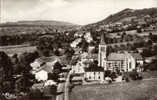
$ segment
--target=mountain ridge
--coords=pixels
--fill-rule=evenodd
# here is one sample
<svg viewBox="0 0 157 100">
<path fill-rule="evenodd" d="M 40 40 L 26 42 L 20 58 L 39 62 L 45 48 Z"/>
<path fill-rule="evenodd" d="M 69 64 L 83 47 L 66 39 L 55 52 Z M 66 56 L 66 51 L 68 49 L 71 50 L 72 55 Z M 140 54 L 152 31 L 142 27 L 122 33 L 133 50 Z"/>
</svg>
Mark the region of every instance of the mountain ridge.
<svg viewBox="0 0 157 100">
<path fill-rule="evenodd" d="M 139 18 L 144 16 L 149 15 L 152 17 L 157 17 L 157 7 L 153 7 L 155 8 L 151 8 L 137 9 L 133 9 L 127 8 L 120 11 L 116 13 L 110 15 L 104 19 L 100 21 L 93 23 L 85 25 L 84 26 L 84 27 L 88 27 L 97 26 L 108 24 L 113 24 L 117 22 L 119 22 L 124 19 L 126 18 L 126 19 L 130 17 L 131 19 L 131 17 L 135 17 Z"/>
</svg>

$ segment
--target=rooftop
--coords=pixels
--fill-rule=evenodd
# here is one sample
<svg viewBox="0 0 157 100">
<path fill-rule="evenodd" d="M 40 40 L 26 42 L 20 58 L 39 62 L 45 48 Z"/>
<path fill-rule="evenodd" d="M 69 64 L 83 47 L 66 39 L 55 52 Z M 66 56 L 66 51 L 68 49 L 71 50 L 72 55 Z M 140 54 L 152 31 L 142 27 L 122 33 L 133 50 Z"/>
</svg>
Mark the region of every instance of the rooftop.
<svg viewBox="0 0 157 100">
<path fill-rule="evenodd" d="M 43 70 L 49 73 L 51 73 L 53 69 L 53 64 L 54 66 L 55 62 L 60 61 L 59 57 L 55 56 L 50 56 L 52 57 L 41 57 L 35 60 L 31 65 L 34 69 L 32 69 L 36 72 L 40 72 L 39 71 Z"/>
<path fill-rule="evenodd" d="M 137 60 L 143 60 L 143 57 L 138 53 L 131 53 L 132 57 Z"/>
<path fill-rule="evenodd" d="M 108 57 L 106 58 L 109 60 L 125 60 L 127 56 L 125 53 L 110 53 Z"/>
<path fill-rule="evenodd" d="M 93 67 L 87 67 L 89 68 L 85 68 L 85 72 L 101 72 L 102 71 L 103 73 L 104 69 L 105 68 L 100 67 L 96 67 L 92 68 Z"/>
</svg>

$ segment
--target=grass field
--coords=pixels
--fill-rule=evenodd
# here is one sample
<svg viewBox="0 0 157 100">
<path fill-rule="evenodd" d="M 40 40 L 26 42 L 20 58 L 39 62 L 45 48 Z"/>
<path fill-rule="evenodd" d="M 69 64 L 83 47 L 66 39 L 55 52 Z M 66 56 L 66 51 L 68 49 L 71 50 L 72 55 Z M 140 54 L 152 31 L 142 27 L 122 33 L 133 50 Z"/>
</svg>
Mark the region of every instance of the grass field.
<svg viewBox="0 0 157 100">
<path fill-rule="evenodd" d="M 16 53 L 19 54 L 26 52 L 32 52 L 36 50 L 36 47 L 35 46 L 23 45 L 15 45 L 13 46 L 0 46 L 0 51 L 4 51 L 6 53 L 11 56 L 12 55 Z"/>
<path fill-rule="evenodd" d="M 155 80 L 148 80 L 136 81 L 128 83 L 123 83 L 107 85 L 94 85 L 82 86 L 78 86 L 73 89 L 71 94 L 70 96 L 70 100 L 157 100 L 157 79 L 153 79 Z"/>
</svg>

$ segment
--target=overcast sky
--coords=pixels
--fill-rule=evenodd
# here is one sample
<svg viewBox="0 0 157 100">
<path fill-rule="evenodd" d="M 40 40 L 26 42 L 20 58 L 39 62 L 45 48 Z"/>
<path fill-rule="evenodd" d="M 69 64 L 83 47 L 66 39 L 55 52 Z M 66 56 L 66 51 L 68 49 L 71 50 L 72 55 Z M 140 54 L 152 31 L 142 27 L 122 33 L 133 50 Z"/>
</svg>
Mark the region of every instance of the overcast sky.
<svg viewBox="0 0 157 100">
<path fill-rule="evenodd" d="M 153 7 L 157 7 L 157 0 L 1 0 L 1 22 L 5 22 L 8 21 L 13 22 L 11 21 L 26 20 L 53 20 L 66 21 L 77 24 L 81 24 L 82 25 L 92 23 L 98 21 L 99 21 L 105 18 L 109 15 L 119 11 L 126 8 L 140 9 L 145 8 Z"/>
</svg>

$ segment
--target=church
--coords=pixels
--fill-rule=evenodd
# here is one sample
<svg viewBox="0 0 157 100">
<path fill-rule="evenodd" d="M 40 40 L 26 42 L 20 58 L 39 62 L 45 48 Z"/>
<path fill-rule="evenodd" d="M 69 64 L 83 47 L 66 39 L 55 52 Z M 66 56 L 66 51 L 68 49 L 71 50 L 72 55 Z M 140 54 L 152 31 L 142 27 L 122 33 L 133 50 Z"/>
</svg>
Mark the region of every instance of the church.
<svg viewBox="0 0 157 100">
<path fill-rule="evenodd" d="M 125 72 L 129 72 L 135 69 L 138 69 L 136 70 L 140 71 L 142 70 L 138 67 L 143 65 L 143 60 L 141 55 L 139 54 L 135 54 L 137 55 L 139 56 L 134 57 L 136 56 L 132 56 L 135 55 L 131 53 L 128 53 L 127 51 L 119 53 L 115 52 L 117 53 L 110 53 L 107 57 L 107 49 L 108 45 L 109 45 L 111 44 L 106 44 L 104 40 L 104 33 L 101 37 L 101 41 L 99 45 L 98 60 L 98 66 L 100 66 L 104 68 L 104 70 L 108 70 L 116 72 L 116 71 Z M 138 58 L 138 62 L 137 60 Z M 139 62 L 141 63 L 138 63 Z"/>
</svg>

